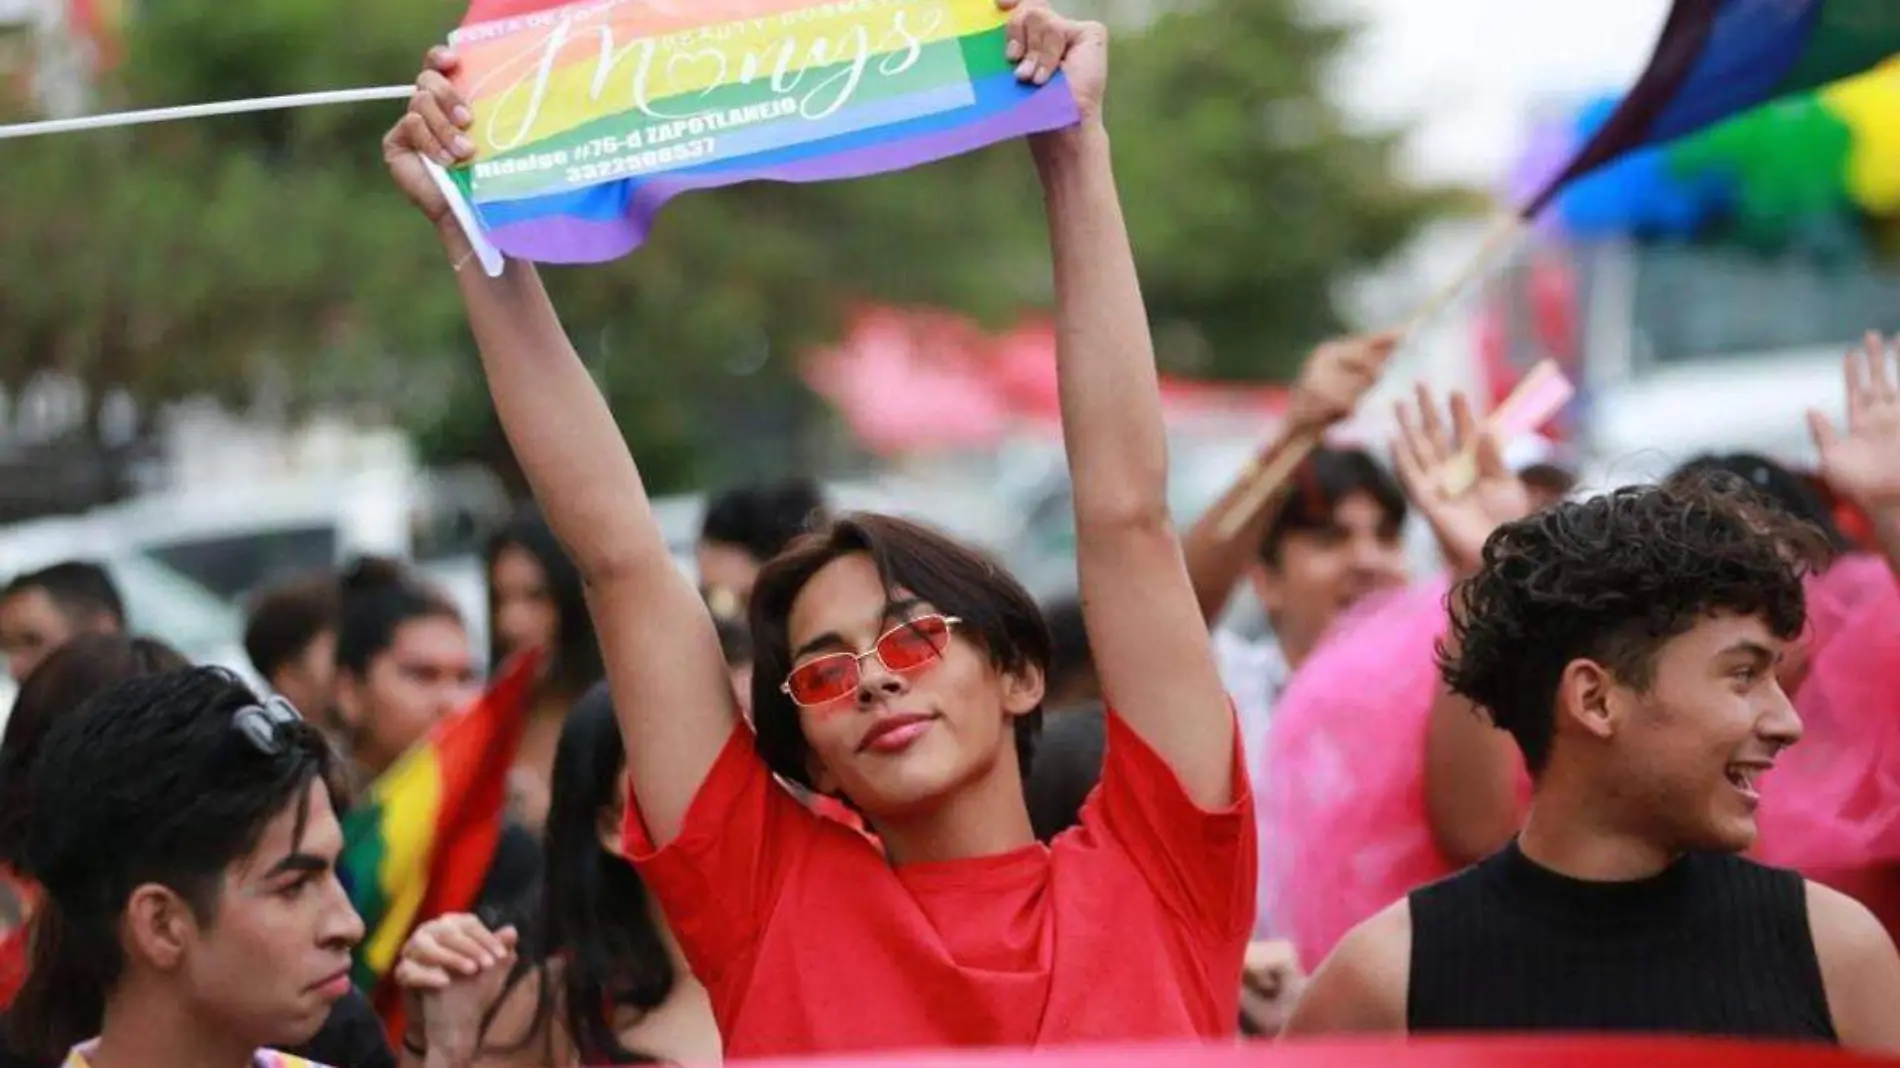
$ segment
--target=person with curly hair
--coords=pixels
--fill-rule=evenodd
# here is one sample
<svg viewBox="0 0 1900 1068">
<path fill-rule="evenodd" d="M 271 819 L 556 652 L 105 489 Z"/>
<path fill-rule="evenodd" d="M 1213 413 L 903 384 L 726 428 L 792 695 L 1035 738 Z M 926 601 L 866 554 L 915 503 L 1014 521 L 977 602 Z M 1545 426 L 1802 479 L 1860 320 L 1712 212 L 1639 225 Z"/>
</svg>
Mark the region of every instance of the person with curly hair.
<svg viewBox="0 0 1900 1068">
<path fill-rule="evenodd" d="M 1870 911 L 1843 894 L 1741 857 L 1756 839 L 1759 779 L 1804 729 L 1774 669 L 1808 622 L 1802 581 L 1821 544 L 1813 530 L 1753 497 L 1738 480 L 1721 477 L 1634 488 L 1548 509 L 1500 527 L 1486 542 L 1478 571 L 1453 589 L 1451 629 L 1440 650 L 1440 669 L 1449 688 L 1477 705 L 1516 742 L 1534 781 L 1530 811 L 1517 838 L 1470 869 L 1414 891 L 1350 932 L 1318 971 L 1288 1030 L 1289 1034 L 1367 1031 L 1662 1031 L 1818 1041 L 1865 1049 L 1900 1050 L 1900 954 Z"/>
</svg>

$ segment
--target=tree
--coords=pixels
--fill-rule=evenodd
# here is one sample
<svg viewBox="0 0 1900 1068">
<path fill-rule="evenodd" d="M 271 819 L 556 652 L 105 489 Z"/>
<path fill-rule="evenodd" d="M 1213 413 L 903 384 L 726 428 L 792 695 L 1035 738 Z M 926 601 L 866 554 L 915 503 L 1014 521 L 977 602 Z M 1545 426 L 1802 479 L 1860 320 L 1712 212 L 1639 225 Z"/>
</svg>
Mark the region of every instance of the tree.
<svg viewBox="0 0 1900 1068">
<path fill-rule="evenodd" d="M 414 427 L 431 459 L 476 458 L 510 468 L 474 366 L 451 281 L 425 228 L 387 188 L 374 145 L 397 110 L 392 104 L 254 116 L 0 145 L 0 379 L 12 383 L 49 366 L 156 401 L 207 391 L 242 403 L 263 379 L 284 383 L 298 405 L 364 405 Z M 998 322 L 1046 306 L 1050 296 L 1039 199 L 1023 147 L 1009 145 L 900 175 L 813 187 L 762 185 L 691 195 L 666 208 L 651 242 L 631 258 L 599 268 L 548 272 L 574 341 L 600 379 L 657 489 L 775 461 L 799 465 L 798 442 L 821 408 L 798 383 L 798 354 L 834 335 L 851 301 L 932 303 Z M 1351 30 L 1312 23 L 1295 0 L 1212 0 L 1176 6 L 1118 43 L 1109 118 L 1150 304 L 1172 369 L 1248 379 L 1288 373 L 1306 345 L 1339 325 L 1332 285 L 1397 248 L 1443 200 L 1393 178 L 1392 134 L 1356 134 L 1321 89 L 1326 67 Z M 460 11 L 445 0 L 164 1 L 142 5 L 127 44 L 128 63 L 104 90 L 108 104 L 140 105 L 406 81 Z"/>
</svg>

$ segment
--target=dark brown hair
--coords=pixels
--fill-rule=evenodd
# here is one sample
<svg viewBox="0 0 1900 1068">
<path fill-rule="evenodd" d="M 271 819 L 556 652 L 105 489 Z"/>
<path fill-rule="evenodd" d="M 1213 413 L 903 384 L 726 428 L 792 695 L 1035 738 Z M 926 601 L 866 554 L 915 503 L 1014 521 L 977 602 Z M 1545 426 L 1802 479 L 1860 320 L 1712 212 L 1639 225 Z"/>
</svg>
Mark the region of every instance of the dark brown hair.
<svg viewBox="0 0 1900 1068">
<path fill-rule="evenodd" d="M 1624 488 L 1583 502 L 1562 503 L 1501 527 L 1486 542 L 1479 571 L 1459 584 L 1451 598 L 1450 639 L 1438 647 L 1439 670 L 1448 687 L 1487 711 L 1494 725 L 1512 734 L 1533 777 L 1541 775 L 1548 763 L 1555 730 L 1554 696 L 1566 665 L 1582 657 L 1602 662 L 1626 687 L 1648 689 L 1660 648 L 1715 612 L 1758 616 L 1779 639 L 1793 639 L 1806 625 L 1803 579 L 1827 553 L 1820 531 L 1787 515 L 1734 476 L 1714 473 L 1673 478 L 1667 485 Z"/>
<path fill-rule="evenodd" d="M 1317 449 L 1293 474 L 1290 494 L 1269 524 L 1258 552 L 1261 560 L 1276 567 L 1280 564 L 1284 545 L 1290 535 L 1324 530 L 1334 526 L 1337 508 L 1348 498 L 1364 493 L 1376 504 L 1384 521 L 1395 533 L 1402 528 L 1408 513 L 1407 499 L 1396 481 L 1370 454 L 1361 449 L 1324 447 Z"/>
<path fill-rule="evenodd" d="M 586 603 L 581 574 L 537 509 L 529 508 L 519 513 L 487 542 L 483 556 L 483 576 L 488 600 L 490 648 L 489 669 L 498 672 L 506 657 L 495 615 L 500 605 L 495 590 L 495 566 L 503 551 L 513 546 L 530 555 L 540 567 L 558 618 L 555 648 L 546 652 L 553 659 L 550 681 L 555 693 L 576 700 L 604 677 L 599 646 Z"/>
<path fill-rule="evenodd" d="M 337 630 L 340 602 L 336 580 L 326 572 L 287 581 L 267 588 L 256 598 L 244 631 L 243 644 L 252 666 L 264 680 L 272 681 L 278 671 L 301 656 L 320 635 Z"/>
<path fill-rule="evenodd" d="M 0 746 L 0 862 L 26 875 L 24 851 L 33 809 L 28 777 L 44 739 L 58 718 L 73 713 L 94 696 L 123 681 L 186 668 L 190 662 L 170 647 L 154 639 L 119 636 L 81 635 L 69 641 L 45 659 L 21 685 Z"/>
<path fill-rule="evenodd" d="M 1051 661 L 1051 637 L 1036 601 L 1008 571 L 991 558 L 919 523 L 861 512 L 839 518 L 820 531 L 800 537 L 761 570 L 749 609 L 754 642 L 753 709 L 758 751 L 773 772 L 810 788 L 809 753 L 795 704 L 779 688 L 792 667 L 788 620 L 795 599 L 814 575 L 833 560 L 863 552 L 873 561 L 886 592 L 902 588 L 941 612 L 963 620 L 959 631 L 986 653 L 998 671 L 1013 672 L 1032 668 L 1046 675 Z M 1040 706 L 1015 720 L 1015 741 L 1020 769 L 1026 778 L 1043 717 Z"/>
</svg>

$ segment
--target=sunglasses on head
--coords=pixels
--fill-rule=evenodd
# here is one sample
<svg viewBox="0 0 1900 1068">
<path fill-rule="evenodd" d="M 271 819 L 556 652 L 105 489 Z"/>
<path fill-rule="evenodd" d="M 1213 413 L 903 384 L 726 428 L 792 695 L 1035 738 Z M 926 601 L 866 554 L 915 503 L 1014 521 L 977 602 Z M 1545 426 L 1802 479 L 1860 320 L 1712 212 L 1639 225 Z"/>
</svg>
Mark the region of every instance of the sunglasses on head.
<svg viewBox="0 0 1900 1068">
<path fill-rule="evenodd" d="M 807 707 L 829 703 L 852 693 L 860 685 L 862 661 L 874 656 L 885 669 L 894 673 L 914 671 L 941 657 L 948 645 L 951 628 L 961 623 L 961 619 L 932 614 L 907 621 L 884 632 L 865 653 L 836 652 L 819 656 L 794 668 L 780 688 L 796 705 Z"/>
<path fill-rule="evenodd" d="M 252 747 L 265 756 L 280 756 L 292 746 L 294 734 L 294 726 L 302 721 L 301 715 L 289 701 L 280 696 L 272 696 L 257 704 L 247 705 L 234 713 L 233 725 Z"/>
</svg>

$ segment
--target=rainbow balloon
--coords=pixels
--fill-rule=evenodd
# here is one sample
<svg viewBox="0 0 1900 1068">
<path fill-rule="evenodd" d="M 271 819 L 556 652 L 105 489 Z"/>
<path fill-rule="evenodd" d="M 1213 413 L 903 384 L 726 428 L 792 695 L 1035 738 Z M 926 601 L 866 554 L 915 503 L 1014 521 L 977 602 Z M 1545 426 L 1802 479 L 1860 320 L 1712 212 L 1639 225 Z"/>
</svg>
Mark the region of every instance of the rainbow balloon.
<svg viewBox="0 0 1900 1068">
<path fill-rule="evenodd" d="M 809 183 L 895 171 L 1078 121 L 1073 95 L 1061 75 L 1039 88 L 1019 83 L 1005 57 L 1006 14 L 991 0 L 584 0 L 562 4 L 524 0 L 476 0 L 450 41 L 463 58 L 456 86 L 471 103 L 476 156 L 451 173 L 485 239 L 506 255 L 547 263 L 603 262 L 627 254 L 643 242 L 661 205 L 680 193 L 761 179 Z"/>
</svg>

